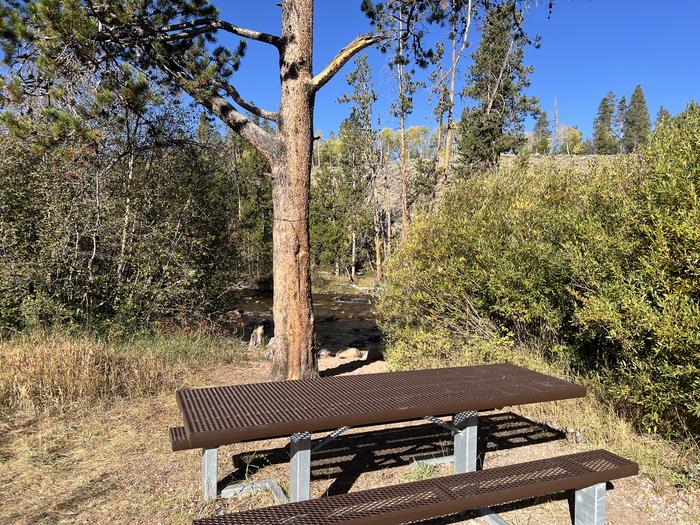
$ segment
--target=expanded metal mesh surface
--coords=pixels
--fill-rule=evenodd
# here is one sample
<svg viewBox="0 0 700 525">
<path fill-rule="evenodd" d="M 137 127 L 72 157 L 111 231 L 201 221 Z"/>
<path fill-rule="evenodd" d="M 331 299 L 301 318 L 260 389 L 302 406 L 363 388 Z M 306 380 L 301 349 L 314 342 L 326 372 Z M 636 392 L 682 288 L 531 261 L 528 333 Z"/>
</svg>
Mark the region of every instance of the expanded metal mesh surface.
<svg viewBox="0 0 700 525">
<path fill-rule="evenodd" d="M 177 394 L 190 447 L 216 446 L 248 440 L 272 438 L 304 431 L 323 431 L 345 426 L 369 425 L 413 419 L 429 415 L 439 416 L 469 410 L 476 410 L 584 396 L 585 389 L 569 382 L 512 365 L 506 364 L 318 378 L 312 379 L 181 390 Z"/>
<path fill-rule="evenodd" d="M 637 474 L 636 464 L 603 450 L 599 450 L 525 463 L 358 492 L 202 519 L 195 521 L 195 525 L 233 525 L 270 524 L 305 525 L 377 523 L 401 523 L 475 509 L 579 488 Z"/>
</svg>

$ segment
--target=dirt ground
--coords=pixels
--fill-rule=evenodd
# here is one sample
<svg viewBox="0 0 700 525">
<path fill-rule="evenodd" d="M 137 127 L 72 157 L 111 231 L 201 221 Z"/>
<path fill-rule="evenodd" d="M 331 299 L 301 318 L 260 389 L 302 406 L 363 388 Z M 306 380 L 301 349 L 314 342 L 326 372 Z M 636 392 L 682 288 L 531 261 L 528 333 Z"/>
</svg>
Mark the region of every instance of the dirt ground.
<svg viewBox="0 0 700 525">
<path fill-rule="evenodd" d="M 17 416 L 0 429 L 0 524 L 113 524 L 185 524 L 198 517 L 273 504 L 269 494 L 222 499 L 204 505 L 200 493 L 200 456 L 199 451 L 171 452 L 168 440 L 168 428 L 181 422 L 173 393 L 139 400 L 125 400 L 89 410 L 81 409 L 49 417 Z M 404 482 L 417 477 L 409 465 L 415 458 L 449 455 L 450 435 L 431 423 L 413 422 L 379 427 L 352 429 L 312 456 L 312 498 Z M 485 468 L 586 450 L 585 446 L 572 444 L 554 430 L 520 416 L 516 408 L 480 415 L 480 436 Z M 642 477 L 617 481 L 607 495 L 609 525 L 700 524 L 700 499 L 697 493 L 669 488 L 659 494 L 648 480 Z M 282 439 L 221 447 L 219 458 L 219 476 L 222 481 L 275 479 L 286 489 L 288 461 L 283 448 L 288 442 Z M 567 499 L 553 498 L 496 509 L 507 522 L 515 525 L 570 524 Z M 203 370 L 191 376 L 186 387 L 263 381 L 267 377 L 266 365 L 254 364 L 241 368 L 232 367 Z M 323 374 L 384 372 L 384 362 L 347 361 L 332 358 L 321 360 Z M 471 514 L 435 520 L 428 523 L 484 523 L 480 518 L 470 522 Z M 440 466 L 432 475 L 450 474 L 450 466 Z"/>
</svg>

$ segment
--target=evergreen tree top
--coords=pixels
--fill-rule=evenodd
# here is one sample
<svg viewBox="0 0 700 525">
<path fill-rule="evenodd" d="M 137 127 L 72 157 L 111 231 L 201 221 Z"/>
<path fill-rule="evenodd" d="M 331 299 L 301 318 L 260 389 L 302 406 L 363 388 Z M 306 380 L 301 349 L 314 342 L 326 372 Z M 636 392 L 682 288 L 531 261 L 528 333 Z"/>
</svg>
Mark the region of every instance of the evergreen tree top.
<svg viewBox="0 0 700 525">
<path fill-rule="evenodd" d="M 641 85 L 637 85 L 631 97 L 629 106 L 625 115 L 625 125 L 623 142 L 626 151 L 631 152 L 647 142 L 650 131 L 651 124 L 648 109 L 643 90 Z"/>
</svg>

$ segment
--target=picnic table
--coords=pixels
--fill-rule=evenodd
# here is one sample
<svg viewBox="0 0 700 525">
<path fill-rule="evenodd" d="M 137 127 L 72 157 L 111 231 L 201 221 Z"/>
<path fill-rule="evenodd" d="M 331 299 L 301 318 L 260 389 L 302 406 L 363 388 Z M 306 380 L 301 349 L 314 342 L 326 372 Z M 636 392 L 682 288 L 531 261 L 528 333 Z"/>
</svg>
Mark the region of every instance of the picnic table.
<svg viewBox="0 0 700 525">
<path fill-rule="evenodd" d="M 447 428 L 453 433 L 454 447 L 453 461 L 455 474 L 476 471 L 478 412 L 511 406 L 581 397 L 587 392 L 584 387 L 547 375 L 510 364 L 498 364 L 450 368 L 315 378 L 306 380 L 261 383 L 179 390 L 176 395 L 184 426 L 169 429 L 172 450 L 203 449 L 203 493 L 206 500 L 217 496 L 217 449 L 222 445 L 290 436 L 290 501 L 301 501 L 309 498 L 310 482 L 311 435 L 315 432 L 334 431 L 314 447 L 314 451 L 350 427 L 385 424 L 424 418 Z M 440 419 L 445 416 L 452 416 L 451 422 Z"/>
<path fill-rule="evenodd" d="M 223 445 L 289 436 L 290 475 L 289 492 L 290 503 L 196 520 L 194 525 L 252 525 L 262 523 L 284 523 L 288 525 L 341 525 L 400 524 L 474 509 L 491 524 L 504 525 L 504 521 L 490 510 L 491 506 L 569 491 L 574 493 L 573 521 L 575 525 L 603 525 L 605 521 L 605 498 L 608 481 L 638 474 L 638 465 L 603 449 L 477 471 L 477 446 L 478 412 L 518 405 L 583 397 L 587 393 L 582 386 L 511 364 L 499 364 L 413 371 L 315 378 L 306 380 L 249 384 L 180 390 L 176 394 L 184 425 L 169 429 L 172 450 L 202 449 L 203 496 L 208 499 L 217 497 L 217 468 L 218 448 Z M 326 445 L 350 427 L 369 426 L 413 420 L 424 418 L 452 432 L 454 475 L 309 500 L 311 453 Z M 332 431 L 314 443 L 311 434 Z"/>
</svg>

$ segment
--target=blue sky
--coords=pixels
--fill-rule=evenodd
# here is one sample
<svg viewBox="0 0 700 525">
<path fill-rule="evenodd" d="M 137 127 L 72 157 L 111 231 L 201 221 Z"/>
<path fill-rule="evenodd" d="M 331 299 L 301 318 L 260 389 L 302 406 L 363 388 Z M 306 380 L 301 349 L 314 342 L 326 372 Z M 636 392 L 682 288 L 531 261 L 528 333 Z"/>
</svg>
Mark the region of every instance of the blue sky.
<svg viewBox="0 0 700 525">
<path fill-rule="evenodd" d="M 681 111 L 690 100 L 700 100 L 700 0 L 675 0 L 668 2 L 645 0 L 558 0 L 550 17 L 545 3 L 528 11 L 526 25 L 531 33 L 542 35 L 542 44 L 539 49 L 527 48 L 526 61 L 535 68 L 529 93 L 540 98 L 542 107 L 552 116 L 555 96 L 558 102 L 561 123 L 578 126 L 588 137 L 600 99 L 610 90 L 628 97 L 638 83 L 644 88 L 652 119 L 662 104 L 673 113 Z M 359 6 L 361 0 L 316 0 L 314 57 L 315 71 L 322 69 L 338 50 L 357 35 L 371 29 Z M 245 97 L 268 109 L 275 109 L 279 103 L 279 86 L 276 49 L 251 41 L 247 55 L 233 81 Z M 280 12 L 277 0 L 256 0 L 252 2 L 216 2 L 223 18 L 239 25 L 279 34 Z M 335 101 L 346 90 L 345 75 L 353 68 L 350 62 L 317 96 L 314 127 L 325 134 L 338 128 L 340 121 L 348 115 L 348 107 Z M 388 114 L 387 109 L 396 90 L 385 56 L 374 49 L 367 52 L 374 70 L 375 89 L 381 95 L 375 111 L 383 127 L 396 127 L 397 123 Z M 416 96 L 414 113 L 408 124 L 435 126 L 426 92 Z M 471 51 L 478 45 L 478 32 L 472 31 Z M 440 36 L 436 29 L 429 38 L 434 39 Z M 465 71 L 471 57 L 461 63 Z"/>
</svg>

